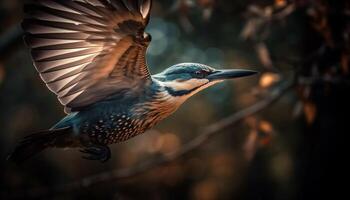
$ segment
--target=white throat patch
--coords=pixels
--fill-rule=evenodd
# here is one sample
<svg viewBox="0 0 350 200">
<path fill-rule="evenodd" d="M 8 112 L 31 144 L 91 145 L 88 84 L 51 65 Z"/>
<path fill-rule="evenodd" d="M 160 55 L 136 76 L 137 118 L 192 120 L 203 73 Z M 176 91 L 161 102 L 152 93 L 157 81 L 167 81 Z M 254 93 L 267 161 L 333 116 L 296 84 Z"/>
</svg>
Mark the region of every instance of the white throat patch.
<svg viewBox="0 0 350 200">
<path fill-rule="evenodd" d="M 176 97 L 172 97 L 175 99 L 181 104 L 190 97 L 202 90 L 207 88 L 218 83 L 223 81 L 224 80 L 211 81 L 211 82 L 207 79 L 197 79 L 193 78 L 186 81 L 180 82 L 176 81 L 166 82 L 162 82 L 162 85 L 171 88 L 175 91 L 187 90 L 188 91 L 193 90 L 193 91 L 185 95 L 180 96 Z"/>
<path fill-rule="evenodd" d="M 171 88 L 175 91 L 187 90 L 191 90 L 195 88 L 199 87 L 208 83 L 210 81 L 207 79 L 197 79 L 193 78 L 182 82 L 178 81 L 163 82 L 163 85 L 167 87 Z"/>
</svg>

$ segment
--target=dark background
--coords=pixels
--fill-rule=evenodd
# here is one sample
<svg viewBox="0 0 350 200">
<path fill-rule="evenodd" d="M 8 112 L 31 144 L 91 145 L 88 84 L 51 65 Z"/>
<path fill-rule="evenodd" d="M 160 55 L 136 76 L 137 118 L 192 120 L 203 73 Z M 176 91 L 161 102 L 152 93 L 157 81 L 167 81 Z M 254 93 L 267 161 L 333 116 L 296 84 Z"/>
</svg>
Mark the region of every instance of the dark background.
<svg viewBox="0 0 350 200">
<path fill-rule="evenodd" d="M 174 64 L 181 62 L 199 62 L 218 68 L 243 68 L 259 70 L 259 76 L 222 83 L 194 96 L 174 114 L 151 131 L 121 144 L 112 145 L 113 157 L 109 162 L 103 164 L 82 159 L 78 151 L 57 149 L 48 150 L 20 165 L 7 162 L 6 157 L 19 139 L 31 132 L 49 128 L 65 115 L 56 98 L 45 86 L 32 65 L 29 52 L 23 43 L 19 26 L 22 16 L 22 7 L 25 2 L 18 0 L 0 0 L 0 190 L 2 199 L 191 199 L 203 200 L 224 199 L 270 200 L 277 199 L 349 199 L 347 177 L 349 156 L 346 149 L 348 143 L 345 137 L 349 132 L 349 91 L 350 2 L 343 0 L 296 0 L 292 1 L 282 0 L 199 0 L 155 1 L 148 31 L 154 37 L 147 56 L 151 72 L 157 73 Z M 205 143 L 188 153 L 161 166 L 157 166 L 132 177 L 115 180 L 103 177 L 104 181 L 90 186 L 81 182 L 82 186 L 68 191 L 69 184 L 101 172 L 117 169 L 129 169 L 157 159 L 162 155 L 181 149 L 190 141 L 200 135 L 207 126 L 265 98 L 287 81 L 294 84 L 279 100 L 267 106 L 259 113 L 245 117 L 236 125 L 221 131 Z"/>
</svg>

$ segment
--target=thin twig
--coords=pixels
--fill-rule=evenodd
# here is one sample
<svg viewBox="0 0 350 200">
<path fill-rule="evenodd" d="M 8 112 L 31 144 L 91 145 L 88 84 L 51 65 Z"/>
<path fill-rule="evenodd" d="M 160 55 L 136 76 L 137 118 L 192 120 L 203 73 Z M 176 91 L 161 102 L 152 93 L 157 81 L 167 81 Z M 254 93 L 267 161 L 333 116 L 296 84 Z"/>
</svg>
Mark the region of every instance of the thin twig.
<svg viewBox="0 0 350 200">
<path fill-rule="evenodd" d="M 37 188 L 22 192 L 18 192 L 14 198 L 24 197 L 41 197 L 53 194 L 62 194 L 83 189 L 106 182 L 115 181 L 136 176 L 141 174 L 147 171 L 175 160 L 196 149 L 208 141 L 212 137 L 216 135 L 221 131 L 254 114 L 266 108 L 276 101 L 294 85 L 289 80 L 269 92 L 268 96 L 254 104 L 227 117 L 207 127 L 200 132 L 202 133 L 188 143 L 184 145 L 177 151 L 158 157 L 157 159 L 144 162 L 132 168 L 119 169 L 108 171 L 84 178 L 80 180 L 73 182 L 57 186 L 52 188 L 46 187 Z"/>
</svg>

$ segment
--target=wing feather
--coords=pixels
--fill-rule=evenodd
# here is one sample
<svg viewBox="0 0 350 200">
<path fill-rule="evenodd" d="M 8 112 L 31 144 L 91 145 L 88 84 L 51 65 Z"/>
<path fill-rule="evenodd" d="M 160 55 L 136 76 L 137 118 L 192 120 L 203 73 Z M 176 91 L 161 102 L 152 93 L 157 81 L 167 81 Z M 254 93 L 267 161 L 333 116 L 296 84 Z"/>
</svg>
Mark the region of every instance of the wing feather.
<svg viewBox="0 0 350 200">
<path fill-rule="evenodd" d="M 36 3 L 25 6 L 26 17 L 23 21 L 22 26 L 25 32 L 25 42 L 30 48 L 34 64 L 42 79 L 51 91 L 57 95 L 59 100 L 65 107 L 67 111 L 79 109 L 102 100 L 110 95 L 126 90 L 133 92 L 138 84 L 144 84 L 150 77 L 145 58 L 146 50 L 150 41 L 150 36 L 144 32 L 149 20 L 151 5 L 151 0 L 37 0 Z"/>
</svg>

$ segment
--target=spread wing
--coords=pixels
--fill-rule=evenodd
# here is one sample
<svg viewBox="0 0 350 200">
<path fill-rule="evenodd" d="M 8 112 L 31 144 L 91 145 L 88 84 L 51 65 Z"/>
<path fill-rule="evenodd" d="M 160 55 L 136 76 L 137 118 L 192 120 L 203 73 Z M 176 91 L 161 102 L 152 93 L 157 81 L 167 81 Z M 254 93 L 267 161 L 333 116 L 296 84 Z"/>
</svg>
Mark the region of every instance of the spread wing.
<svg viewBox="0 0 350 200">
<path fill-rule="evenodd" d="M 151 38 L 144 30 L 150 18 L 151 0 L 37 0 L 34 4 L 26 5 L 25 10 L 26 16 L 22 24 L 25 34 L 25 41 L 31 50 L 31 54 L 36 68 L 48 88 L 57 95 L 60 102 L 64 105 L 67 112 L 92 104 L 120 91 L 133 90 L 139 85 L 151 80 L 145 59 L 146 50 Z"/>
</svg>

